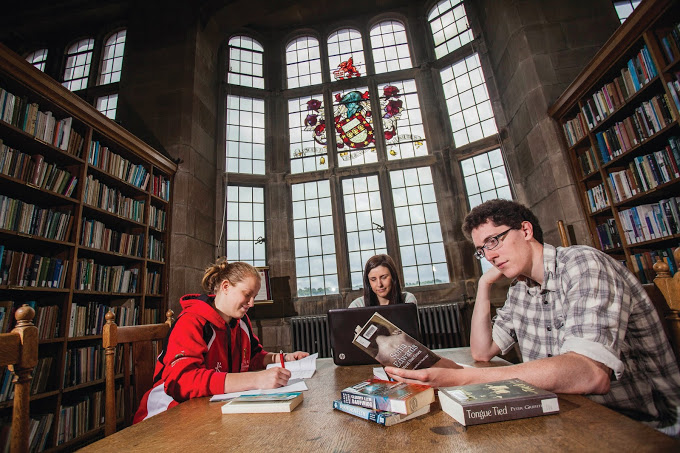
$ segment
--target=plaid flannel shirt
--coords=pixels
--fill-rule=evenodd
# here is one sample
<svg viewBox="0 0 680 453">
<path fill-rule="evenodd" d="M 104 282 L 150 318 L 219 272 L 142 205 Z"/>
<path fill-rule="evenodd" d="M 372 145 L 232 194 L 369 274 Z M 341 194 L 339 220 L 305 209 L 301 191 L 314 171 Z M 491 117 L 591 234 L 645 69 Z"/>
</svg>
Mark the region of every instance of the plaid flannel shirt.
<svg viewBox="0 0 680 453">
<path fill-rule="evenodd" d="M 605 365 L 613 371 L 610 391 L 603 395 L 587 395 L 590 399 L 672 435 L 680 433 L 680 372 L 656 311 L 640 282 L 626 267 L 604 253 L 587 246 L 556 247 L 544 244 L 544 282 L 542 286 L 533 281 L 516 279 L 511 285 L 506 302 L 494 318 L 493 340 L 505 354 L 517 342 L 525 362 L 571 352 L 581 354 Z"/>
</svg>

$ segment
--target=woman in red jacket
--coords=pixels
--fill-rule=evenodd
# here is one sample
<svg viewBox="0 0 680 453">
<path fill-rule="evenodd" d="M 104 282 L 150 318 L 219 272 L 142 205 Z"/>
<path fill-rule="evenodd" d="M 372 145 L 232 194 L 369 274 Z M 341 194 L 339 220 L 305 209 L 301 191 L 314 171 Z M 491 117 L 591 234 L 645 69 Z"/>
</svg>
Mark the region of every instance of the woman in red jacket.
<svg viewBox="0 0 680 453">
<path fill-rule="evenodd" d="M 247 312 L 254 304 L 254 298 L 260 290 L 260 275 L 253 266 L 242 262 L 227 263 L 224 259 L 207 268 L 201 284 L 206 293 L 186 295 L 181 298 L 182 311 L 170 332 L 163 351 L 159 356 L 156 364 L 153 388 L 144 395 L 134 419 L 135 423 L 150 417 L 191 398 L 244 390 L 276 388 L 286 385 L 291 372 L 279 366 L 265 370 L 267 364 L 280 362 L 280 354 L 266 352 L 253 332 Z M 298 351 L 293 353 L 284 354 L 284 361 L 300 360 L 310 354 Z"/>
</svg>

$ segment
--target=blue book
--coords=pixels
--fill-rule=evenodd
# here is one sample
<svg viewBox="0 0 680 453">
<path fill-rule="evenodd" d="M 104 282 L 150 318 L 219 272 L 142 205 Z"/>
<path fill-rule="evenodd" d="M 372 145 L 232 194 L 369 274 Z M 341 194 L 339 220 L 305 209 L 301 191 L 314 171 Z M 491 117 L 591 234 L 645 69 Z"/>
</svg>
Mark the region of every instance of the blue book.
<svg viewBox="0 0 680 453">
<path fill-rule="evenodd" d="M 605 142 L 603 132 L 600 132 L 596 133 L 596 138 L 598 143 L 598 147 L 604 163 L 608 162 L 611 158 L 609 154 L 608 149 Z"/>
<path fill-rule="evenodd" d="M 632 59 L 630 59 L 627 64 L 629 72 L 631 76 L 635 90 L 636 91 L 640 90 L 641 85 L 638 79 L 637 75 L 637 71 L 635 67 L 634 63 Z"/>
<path fill-rule="evenodd" d="M 416 411 L 408 415 L 387 411 L 375 410 L 359 406 L 344 403 L 340 400 L 335 400 L 333 403 L 333 408 L 335 409 L 378 424 L 386 426 L 389 426 L 409 420 L 430 412 L 431 405 L 427 405 Z"/>
</svg>

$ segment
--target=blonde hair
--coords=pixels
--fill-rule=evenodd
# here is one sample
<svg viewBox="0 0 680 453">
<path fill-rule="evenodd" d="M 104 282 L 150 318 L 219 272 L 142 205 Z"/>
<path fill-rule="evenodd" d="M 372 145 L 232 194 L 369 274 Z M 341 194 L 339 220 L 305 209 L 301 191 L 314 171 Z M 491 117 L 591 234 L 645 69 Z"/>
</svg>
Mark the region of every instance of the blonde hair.
<svg viewBox="0 0 680 453">
<path fill-rule="evenodd" d="M 222 282 L 226 280 L 233 286 L 249 277 L 254 277 L 259 284 L 261 280 L 260 275 L 256 268 L 249 264 L 244 262 L 237 262 L 229 263 L 223 258 L 218 260 L 213 264 L 207 267 L 201 283 L 205 292 L 211 294 L 215 294 Z"/>
</svg>

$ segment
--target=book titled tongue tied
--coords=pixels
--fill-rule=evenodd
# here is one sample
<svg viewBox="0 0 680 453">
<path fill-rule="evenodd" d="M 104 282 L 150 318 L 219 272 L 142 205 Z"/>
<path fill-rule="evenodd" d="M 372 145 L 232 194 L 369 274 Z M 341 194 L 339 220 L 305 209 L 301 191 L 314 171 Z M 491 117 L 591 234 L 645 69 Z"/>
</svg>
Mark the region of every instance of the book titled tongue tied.
<svg viewBox="0 0 680 453">
<path fill-rule="evenodd" d="M 441 358 L 414 338 L 404 332 L 376 311 L 363 327 L 357 327 L 358 330 L 352 343 L 361 349 L 383 365 L 406 369 L 413 369 L 430 368 Z"/>
<path fill-rule="evenodd" d="M 434 390 L 431 386 L 375 379 L 368 379 L 341 391 L 341 403 L 363 407 L 375 410 L 386 411 L 409 415 L 434 402 Z"/>
<path fill-rule="evenodd" d="M 222 406 L 222 414 L 248 413 L 265 413 L 290 412 L 303 401 L 303 396 L 302 392 L 289 392 L 285 393 L 261 394 L 239 396 Z"/>
<path fill-rule="evenodd" d="M 438 394 L 442 410 L 448 414 L 461 424 L 466 426 L 531 417 L 550 414 L 555 414 L 559 412 L 558 398 L 554 393 L 541 389 L 519 379 L 510 379 L 501 381 L 444 388 L 439 389 Z"/>
</svg>

